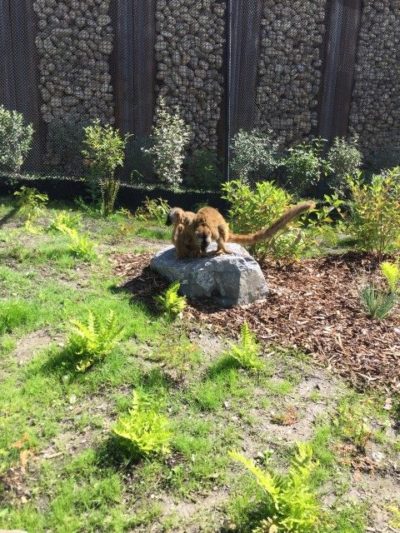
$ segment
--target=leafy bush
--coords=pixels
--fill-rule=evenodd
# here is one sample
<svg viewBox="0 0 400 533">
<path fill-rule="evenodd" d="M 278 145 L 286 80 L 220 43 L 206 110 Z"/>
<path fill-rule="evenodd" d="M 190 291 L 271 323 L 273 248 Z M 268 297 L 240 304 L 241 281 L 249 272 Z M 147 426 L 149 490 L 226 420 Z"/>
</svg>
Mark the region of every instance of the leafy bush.
<svg viewBox="0 0 400 533">
<path fill-rule="evenodd" d="M 382 291 L 372 285 L 368 285 L 362 289 L 360 294 L 361 302 L 368 315 L 372 318 L 381 320 L 387 317 L 393 309 L 397 301 L 396 294 L 391 292 Z"/>
<path fill-rule="evenodd" d="M 229 216 L 234 231 L 240 233 L 249 233 L 271 225 L 278 217 L 282 215 L 292 202 L 292 196 L 283 189 L 278 187 L 273 182 L 257 182 L 254 189 L 239 180 L 224 183 L 222 187 L 223 191 L 223 197 L 230 203 Z M 260 258 L 270 255 L 277 258 L 296 258 L 301 256 L 306 244 L 303 237 L 299 220 L 291 223 L 291 228 L 275 236 L 271 241 L 257 244 L 252 248 L 252 252 Z"/>
<path fill-rule="evenodd" d="M 184 180 L 184 185 L 189 188 L 204 191 L 210 191 L 219 190 L 222 179 L 221 173 L 218 167 L 218 159 L 217 154 L 213 151 L 204 149 L 200 149 L 195 151 L 188 159 L 186 174 L 187 174 Z"/>
<path fill-rule="evenodd" d="M 350 215 L 350 224 L 349 229 L 356 239 L 358 248 L 362 250 L 382 254 L 400 249 L 400 166 L 385 173 L 373 176 L 370 184 L 365 181 L 361 173 L 348 179 L 348 184 L 351 196 L 349 201 Z"/>
<path fill-rule="evenodd" d="M 43 213 L 43 209 L 48 201 L 48 197 L 45 193 L 41 193 L 35 188 L 31 188 L 24 186 L 18 191 L 14 192 L 14 196 L 15 196 L 17 200 L 16 202 L 19 214 L 23 216 L 26 220 L 31 222 Z"/>
<path fill-rule="evenodd" d="M 135 216 L 140 220 L 156 220 L 158 225 L 162 226 L 165 225 L 166 218 L 170 210 L 170 207 L 167 201 L 161 198 L 155 199 L 151 199 L 147 197 L 143 205 L 136 210 Z"/>
<path fill-rule="evenodd" d="M 180 282 L 175 282 L 166 290 L 164 294 L 156 296 L 155 299 L 160 308 L 164 311 L 168 318 L 173 319 L 181 315 L 186 306 L 186 297 L 179 296 Z"/>
<path fill-rule="evenodd" d="M 327 158 L 328 163 L 331 168 L 331 174 L 329 178 L 329 183 L 332 188 L 342 188 L 346 183 L 346 177 L 355 175 L 362 165 L 363 159 L 362 154 L 358 148 L 358 139 L 356 138 L 347 142 L 346 139 L 337 137 L 328 151 Z"/>
<path fill-rule="evenodd" d="M 248 323 L 245 322 L 242 326 L 240 342 L 231 345 L 228 353 L 242 368 L 252 370 L 260 370 L 265 366 L 260 358 L 261 352 L 260 346 L 254 333 L 250 329 Z"/>
<path fill-rule="evenodd" d="M 113 212 L 116 199 L 120 186 L 120 182 L 115 175 L 116 168 L 124 166 L 125 148 L 129 135 L 121 136 L 121 134 L 110 125 L 102 126 L 97 119 L 93 124 L 84 128 L 84 144 L 86 148 L 82 151 L 82 155 L 86 158 L 86 162 L 90 170 L 89 182 L 94 198 L 97 198 L 100 192 L 101 200 L 101 211 L 104 216 L 107 216 Z"/>
<path fill-rule="evenodd" d="M 32 125 L 25 125 L 23 115 L 15 111 L 9 111 L 0 105 L 0 170 L 8 172 L 19 172 L 30 149 L 34 131 Z"/>
<path fill-rule="evenodd" d="M 128 414 L 120 417 L 112 430 L 115 435 L 123 440 L 130 452 L 134 456 L 145 456 L 153 454 L 165 455 L 170 453 L 170 444 L 172 436 L 168 419 L 157 411 L 152 400 L 147 396 L 142 393 L 134 391 L 133 396 L 132 406 Z"/>
<path fill-rule="evenodd" d="M 322 176 L 328 175 L 331 170 L 329 163 L 324 160 L 322 156 L 324 145 L 324 140 L 317 138 L 311 141 L 300 144 L 289 149 L 288 154 L 281 163 L 286 173 L 286 185 L 299 197 L 305 194 L 308 190 L 319 182 Z"/>
<path fill-rule="evenodd" d="M 320 529 L 322 511 L 311 483 L 311 477 L 317 464 L 313 459 L 312 449 L 310 445 L 305 443 L 299 443 L 298 449 L 291 462 L 290 469 L 286 475 L 277 474 L 269 470 L 264 470 L 238 452 L 231 452 L 230 457 L 242 464 L 255 478 L 258 484 L 262 488 L 265 498 L 265 517 L 253 531 L 258 533 L 266 532 L 317 533 Z"/>
<path fill-rule="evenodd" d="M 152 135 L 154 144 L 149 148 L 144 148 L 144 152 L 152 157 L 156 173 L 161 181 L 173 189 L 177 188 L 182 182 L 182 168 L 185 155 L 185 151 L 191 137 L 191 130 L 177 112 L 173 114 L 168 111 L 164 100 L 160 99 L 156 123 L 153 129 Z"/>
<path fill-rule="evenodd" d="M 278 163 L 277 156 L 278 143 L 272 139 L 272 132 L 265 133 L 255 130 L 248 132 L 241 130 L 235 135 L 232 146 L 234 154 L 231 166 L 233 172 L 236 177 L 247 182 L 252 179 L 257 178 L 261 176 L 266 177 L 275 169 Z"/>
<path fill-rule="evenodd" d="M 380 268 L 383 276 L 387 284 L 390 293 L 398 293 L 400 286 L 400 267 L 398 264 L 389 262 L 385 262 L 381 263 Z"/>
<path fill-rule="evenodd" d="M 68 343 L 67 351 L 77 359 L 76 369 L 81 372 L 85 372 L 96 362 L 102 360 L 109 355 L 123 335 L 124 327 L 118 324 L 117 318 L 114 312 L 110 311 L 107 317 L 99 317 L 89 310 L 87 323 L 75 320 L 71 321 L 71 332 Z"/>
</svg>

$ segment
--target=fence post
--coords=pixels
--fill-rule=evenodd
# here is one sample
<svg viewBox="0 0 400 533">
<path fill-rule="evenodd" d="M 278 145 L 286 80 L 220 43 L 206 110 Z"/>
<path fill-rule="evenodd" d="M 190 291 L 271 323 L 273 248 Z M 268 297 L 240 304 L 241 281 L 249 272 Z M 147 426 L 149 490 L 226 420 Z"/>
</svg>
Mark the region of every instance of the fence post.
<svg viewBox="0 0 400 533">
<path fill-rule="evenodd" d="M 360 26 L 362 6 L 362 0 L 332 0 L 329 4 L 327 29 L 324 56 L 324 70 L 321 89 L 318 134 L 330 142 L 337 136 L 347 136 L 348 128 L 352 95 L 356 57 L 358 37 Z"/>
</svg>

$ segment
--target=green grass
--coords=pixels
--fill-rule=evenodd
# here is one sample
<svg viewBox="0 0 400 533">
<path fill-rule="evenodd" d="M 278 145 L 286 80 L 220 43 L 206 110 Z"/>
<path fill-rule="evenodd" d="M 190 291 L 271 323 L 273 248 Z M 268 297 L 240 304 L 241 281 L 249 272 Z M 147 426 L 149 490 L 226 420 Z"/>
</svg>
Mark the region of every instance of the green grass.
<svg viewBox="0 0 400 533">
<path fill-rule="evenodd" d="M 114 276 L 108 257 L 116 251 L 132 253 L 136 246 L 136 235 L 148 239 L 170 239 L 170 230 L 117 213 L 106 220 L 89 211 L 81 213 L 82 231 L 96 245 L 97 257 L 89 261 L 74 257 L 63 234 L 48 230 L 52 220 L 65 206 L 54 204 L 35 223 L 39 231 L 29 235 L 18 216 L 11 217 L 0 230 L 0 527 L 40 532 L 116 531 L 145 530 L 184 531 L 199 524 L 207 531 L 218 531 L 224 523 L 235 523 L 239 531 L 248 531 L 263 509 L 257 503 L 260 489 L 228 457 L 229 450 L 242 450 L 257 459 L 267 448 L 275 450 L 276 467 L 285 469 L 294 443 L 276 439 L 274 431 L 264 431 L 263 422 L 271 419 L 271 411 L 280 412 L 285 405 L 301 404 L 300 412 L 306 412 L 309 403 L 324 400 L 324 390 L 311 394 L 309 400 L 299 397 L 297 388 L 309 370 L 310 361 L 299 352 L 270 348 L 267 355 L 260 355 L 261 365 L 257 372 L 246 370 L 226 352 L 209 354 L 192 336 L 191 324 L 184 320 L 172 323 L 124 290 L 117 289 L 124 281 Z M 350 469 L 337 455 L 334 444 L 344 442 L 358 442 L 365 436 L 354 430 L 366 416 L 374 429 L 372 436 L 391 458 L 400 445 L 387 437 L 385 430 L 391 423 L 380 399 L 367 401 L 365 395 L 348 394 L 334 402 L 328 415 L 316 421 L 311 442 L 319 465 L 312 481 L 321 493 L 332 485 L 338 498 L 332 506 L 336 516 L 333 532 L 362 532 L 369 514 L 361 504 L 350 508 L 345 503 L 350 481 Z M 115 421 L 129 409 L 132 393 L 136 388 L 160 402 L 172 428 L 171 451 L 167 457 L 152 457 L 129 460 L 115 445 L 111 430 Z M 86 372 L 77 372 L 67 348 L 70 320 L 86 321 L 90 310 L 105 318 L 111 310 L 124 328 L 123 336 L 106 357 Z M 49 338 L 48 344 L 32 351 L 24 361 L 17 361 L 16 351 L 34 332 L 44 332 Z M 14 203 L 7 201 L 0 208 L 0 219 L 12 209 Z M 22 486 L 28 495 L 27 501 L 22 500 L 17 487 Z M 192 505 L 186 515 L 179 512 L 180 506 Z M 171 500 L 178 503 L 176 508 L 165 504 Z"/>
</svg>

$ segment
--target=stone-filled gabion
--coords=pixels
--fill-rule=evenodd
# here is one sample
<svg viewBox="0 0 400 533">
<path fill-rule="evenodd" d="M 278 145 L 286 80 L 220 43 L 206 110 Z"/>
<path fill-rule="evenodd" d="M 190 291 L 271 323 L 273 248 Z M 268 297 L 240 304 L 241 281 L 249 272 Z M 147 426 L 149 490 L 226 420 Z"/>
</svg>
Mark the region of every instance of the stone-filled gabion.
<svg viewBox="0 0 400 533">
<path fill-rule="evenodd" d="M 322 59 L 322 45 L 325 32 L 325 22 L 326 0 L 264 0 L 261 32 L 261 58 L 259 64 L 259 82 L 257 90 L 257 103 L 258 111 L 257 126 L 263 130 L 270 128 L 282 141 L 285 145 L 298 141 L 308 136 L 317 124 L 318 93 L 320 87 Z"/>
<path fill-rule="evenodd" d="M 225 28 L 224 23 L 225 3 L 217 0 L 158 0 L 156 13 L 157 37 L 155 46 L 157 63 L 157 86 L 158 94 L 164 97 L 168 108 L 174 110 L 179 106 L 181 116 L 192 128 L 194 136 L 192 148 L 201 147 L 215 149 L 217 145 L 217 127 L 220 116 L 220 107 L 223 90 L 223 78 L 222 71 Z"/>
<path fill-rule="evenodd" d="M 98 118 L 104 122 L 113 123 L 113 98 L 108 59 L 113 47 L 113 33 L 109 14 L 110 0 L 35 0 L 34 8 L 38 18 L 38 32 L 36 43 L 40 59 L 40 88 L 43 101 L 42 114 L 45 122 L 59 121 L 72 122 Z"/>
<path fill-rule="evenodd" d="M 364 0 L 364 5 L 359 38 L 354 90 L 352 97 L 352 103 L 350 121 L 350 131 L 359 135 L 361 147 L 366 154 L 373 152 L 381 147 L 386 150 L 391 147 L 400 147 L 400 35 L 399 31 L 400 19 L 400 0 Z"/>
</svg>

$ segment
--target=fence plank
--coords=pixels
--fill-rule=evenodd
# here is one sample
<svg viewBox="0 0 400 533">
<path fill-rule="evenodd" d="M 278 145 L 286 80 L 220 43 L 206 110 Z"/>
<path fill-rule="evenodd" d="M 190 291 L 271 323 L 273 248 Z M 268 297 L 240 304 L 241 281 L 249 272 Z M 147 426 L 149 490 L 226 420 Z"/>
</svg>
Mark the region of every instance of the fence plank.
<svg viewBox="0 0 400 533">
<path fill-rule="evenodd" d="M 329 7 L 328 26 L 326 37 L 324 64 L 324 74 L 323 78 L 319 122 L 319 135 L 331 141 L 335 136 L 347 136 L 349 121 L 356 56 L 358 38 L 360 26 L 362 5 L 360 0 L 332 0 Z"/>
<path fill-rule="evenodd" d="M 240 129 L 250 130 L 254 127 L 256 116 L 256 95 L 257 75 L 260 50 L 260 31 L 262 15 L 262 0 L 235 0 L 232 4 L 232 55 L 230 89 L 231 111 L 231 133 L 232 137 Z"/>
<path fill-rule="evenodd" d="M 117 126 L 124 132 L 132 132 L 139 138 L 150 134 L 153 118 L 155 86 L 155 57 L 154 53 L 155 37 L 155 22 L 156 0 L 116 0 L 112 8 L 112 16 L 114 25 L 115 37 L 114 51 L 111 60 L 111 68 L 113 79 L 115 98 L 115 114 Z"/>
</svg>

